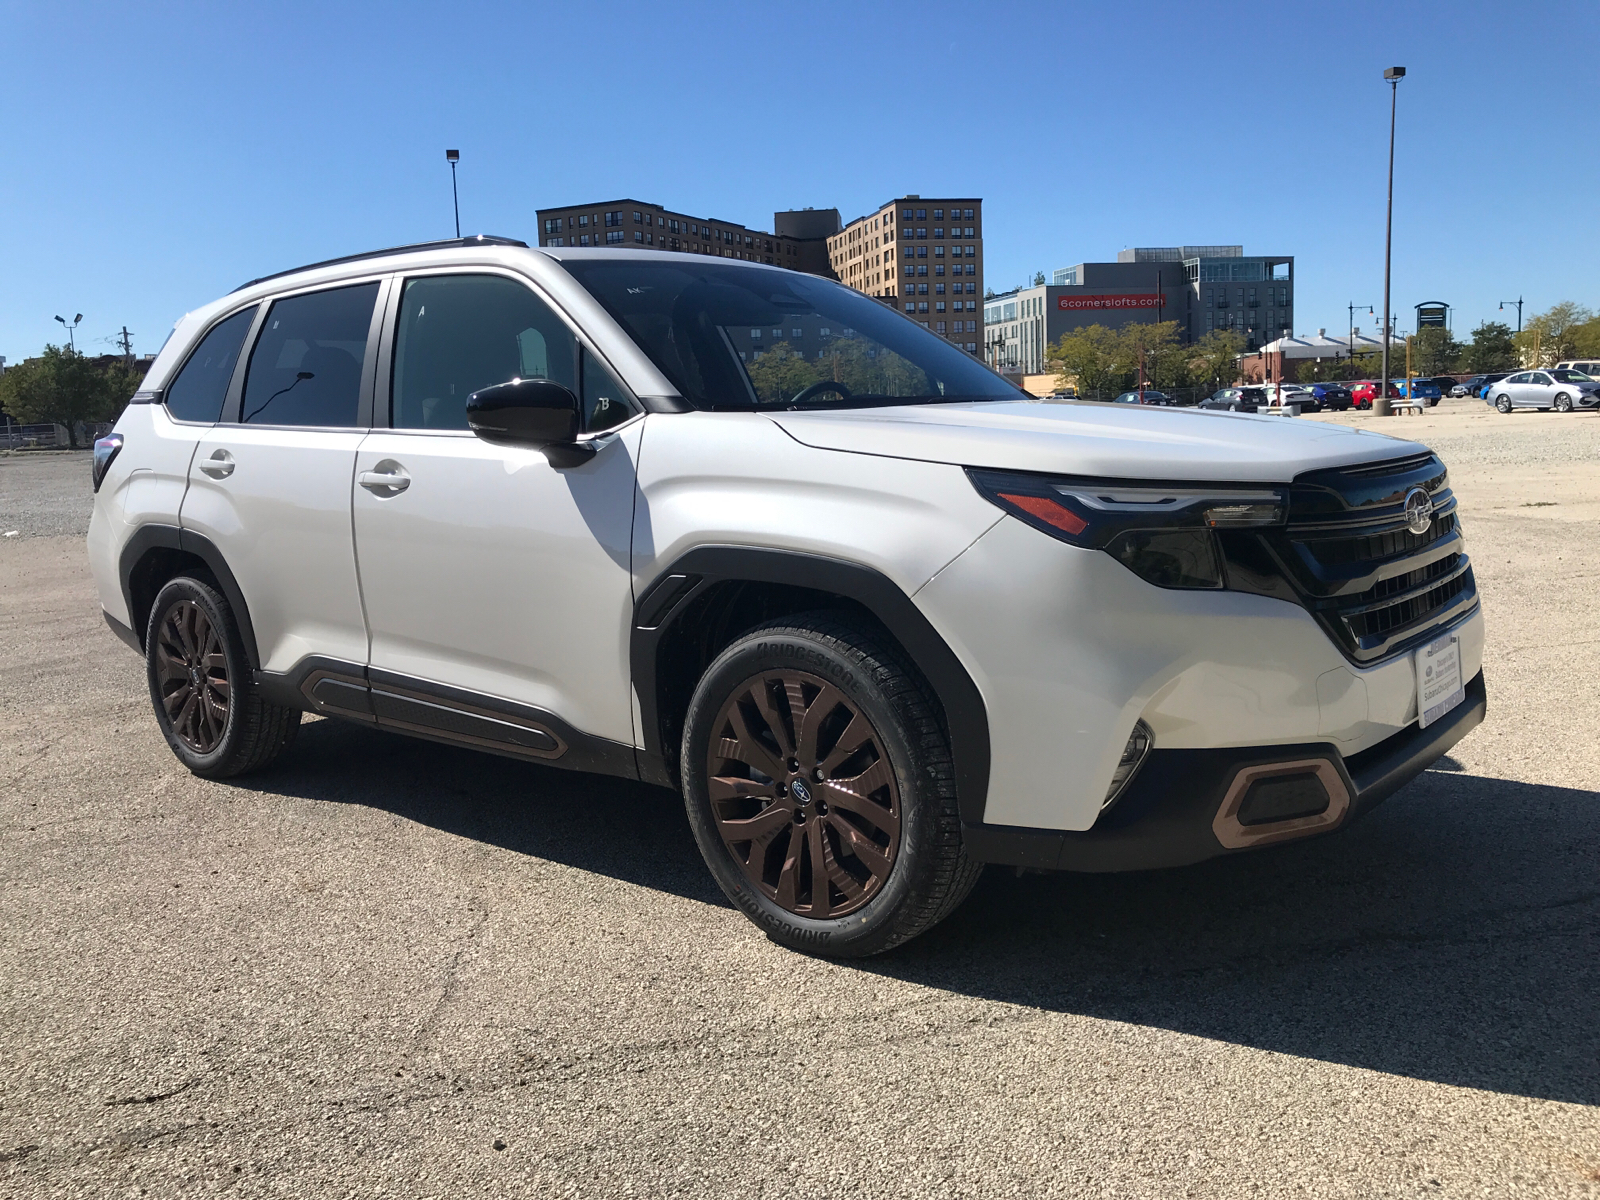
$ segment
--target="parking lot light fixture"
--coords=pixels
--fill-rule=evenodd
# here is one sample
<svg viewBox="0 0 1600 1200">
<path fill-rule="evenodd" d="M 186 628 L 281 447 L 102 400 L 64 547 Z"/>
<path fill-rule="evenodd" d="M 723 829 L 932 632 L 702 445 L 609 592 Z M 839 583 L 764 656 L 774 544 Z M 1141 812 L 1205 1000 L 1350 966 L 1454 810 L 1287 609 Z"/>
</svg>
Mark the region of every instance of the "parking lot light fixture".
<svg viewBox="0 0 1600 1200">
<path fill-rule="evenodd" d="M 69 349 L 75 354 L 75 343 L 74 332 L 76 328 L 82 320 L 82 313 L 76 314 L 71 324 L 58 314 L 53 318 L 64 326 L 69 336 Z"/>
<path fill-rule="evenodd" d="M 1520 296 L 1515 301 L 1509 300 L 1499 302 L 1499 310 L 1503 311 L 1508 304 L 1514 305 L 1517 312 L 1517 332 L 1519 336 L 1522 329 L 1522 316 L 1523 300 Z"/>
<path fill-rule="evenodd" d="M 446 149 L 446 157 L 452 172 L 452 192 L 454 212 L 456 237 L 460 239 L 459 204 L 456 177 L 456 167 L 460 157 L 458 149 Z"/>
<path fill-rule="evenodd" d="M 1382 360 L 1382 382 L 1373 403 L 1374 416 L 1392 415 L 1387 393 L 1390 365 L 1390 342 L 1393 327 L 1390 315 L 1393 177 L 1396 108 L 1398 82 L 1407 74 L 1404 67 L 1391 67 L 1384 70 L 1384 79 L 1391 83 L 1391 131 L 1389 151 L 1388 194 L 1386 217 L 1384 296 L 1385 321 L 1383 331 Z"/>
</svg>

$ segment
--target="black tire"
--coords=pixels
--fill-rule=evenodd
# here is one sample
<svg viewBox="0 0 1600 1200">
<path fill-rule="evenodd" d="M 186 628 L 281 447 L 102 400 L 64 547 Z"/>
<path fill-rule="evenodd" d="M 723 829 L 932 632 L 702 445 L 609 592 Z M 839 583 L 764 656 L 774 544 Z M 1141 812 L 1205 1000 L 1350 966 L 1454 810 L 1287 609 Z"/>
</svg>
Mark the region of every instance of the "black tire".
<svg viewBox="0 0 1600 1200">
<path fill-rule="evenodd" d="M 800 951 L 833 957 L 862 957 L 887 951 L 932 927 L 952 912 L 968 894 L 983 869 L 964 852 L 948 738 L 921 676 L 875 634 L 833 614 L 816 612 L 784 618 L 753 630 L 727 647 L 702 675 L 688 708 L 682 741 L 681 776 L 689 821 L 709 868 L 727 897 L 774 941 Z M 758 841 L 729 835 L 739 821 L 755 818 Z M 877 806 L 863 819 L 870 775 Z M 747 760 L 764 757 L 772 772 L 763 772 Z M 761 744 L 757 753 L 744 748 L 746 737 Z M 859 719 L 873 740 L 860 741 Z M 889 838 L 855 851 L 858 842 Z M 812 846 L 824 846 L 820 868 Z"/>
<path fill-rule="evenodd" d="M 1554 408 L 1556 412 L 1564 413 L 1568 413 L 1572 411 L 1573 406 L 1571 398 L 1565 394 L 1558 394 L 1554 400 Z"/>
<path fill-rule="evenodd" d="M 151 609 L 145 640 L 148 684 L 157 722 L 172 751 L 193 774 L 210 779 L 228 778 L 264 768 L 290 747 L 300 725 L 301 711 L 266 702 L 255 685 L 234 614 L 212 578 L 199 575 L 173 578 L 160 590 Z"/>
<path fill-rule="evenodd" d="M 1497 411 L 1502 414 L 1509 414 L 1512 410 L 1512 403 L 1508 395 L 1502 394 L 1495 398 L 1494 404 Z"/>
</svg>

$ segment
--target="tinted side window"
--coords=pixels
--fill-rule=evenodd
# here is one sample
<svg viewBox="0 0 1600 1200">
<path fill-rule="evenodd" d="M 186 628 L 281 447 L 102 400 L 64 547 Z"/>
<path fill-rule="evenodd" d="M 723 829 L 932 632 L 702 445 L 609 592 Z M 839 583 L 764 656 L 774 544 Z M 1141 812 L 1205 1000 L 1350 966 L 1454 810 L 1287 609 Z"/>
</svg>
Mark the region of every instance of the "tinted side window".
<svg viewBox="0 0 1600 1200">
<path fill-rule="evenodd" d="M 378 286 L 376 282 L 287 298 L 274 303 L 253 351 L 246 379 L 242 420 L 249 423 L 349 428 L 357 423 L 361 371 Z"/>
<path fill-rule="evenodd" d="M 576 340 L 562 321 L 527 287 L 504 277 L 488 275 L 449 275 L 406 280 L 395 338 L 391 418 L 394 428 L 467 430 L 466 398 L 475 391 L 516 378 L 548 378 L 577 392 Z"/>
<path fill-rule="evenodd" d="M 182 421 L 216 423 L 219 419 L 241 346 L 257 310 L 255 305 L 219 323 L 207 333 L 177 376 L 166 389 L 165 405 L 174 418 Z"/>
</svg>

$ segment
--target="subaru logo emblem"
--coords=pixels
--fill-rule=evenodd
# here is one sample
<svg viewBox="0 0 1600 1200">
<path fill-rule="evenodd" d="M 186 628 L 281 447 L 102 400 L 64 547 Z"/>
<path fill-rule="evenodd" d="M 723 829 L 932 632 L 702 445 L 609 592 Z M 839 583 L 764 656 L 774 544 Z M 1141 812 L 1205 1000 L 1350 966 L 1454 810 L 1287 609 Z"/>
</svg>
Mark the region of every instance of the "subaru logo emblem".
<svg viewBox="0 0 1600 1200">
<path fill-rule="evenodd" d="M 802 779 L 795 779 L 791 785 L 791 791 L 798 802 L 802 805 L 806 805 L 811 802 L 812 796 L 808 787 Z"/>
<path fill-rule="evenodd" d="M 1412 533 L 1419 536 L 1424 534 L 1430 529 L 1433 518 L 1433 502 L 1427 492 L 1420 487 L 1411 489 L 1405 499 L 1404 510 L 1407 528 Z"/>
</svg>

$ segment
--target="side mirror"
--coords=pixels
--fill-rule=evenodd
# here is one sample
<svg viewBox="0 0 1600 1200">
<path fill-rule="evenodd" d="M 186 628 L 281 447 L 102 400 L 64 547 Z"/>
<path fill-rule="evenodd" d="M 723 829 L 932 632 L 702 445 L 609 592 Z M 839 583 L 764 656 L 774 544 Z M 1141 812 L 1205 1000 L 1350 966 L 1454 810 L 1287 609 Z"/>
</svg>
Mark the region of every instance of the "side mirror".
<svg viewBox="0 0 1600 1200">
<path fill-rule="evenodd" d="M 473 392 L 467 399 L 466 414 L 469 427 L 479 437 L 489 442 L 540 448 L 572 445 L 576 442 L 580 423 L 580 400 L 570 389 L 552 380 L 535 378 L 516 379 Z"/>
</svg>

